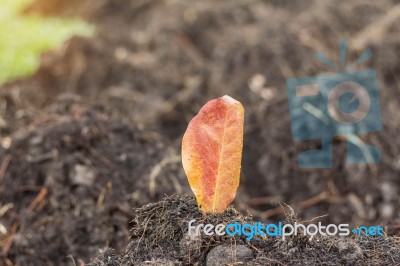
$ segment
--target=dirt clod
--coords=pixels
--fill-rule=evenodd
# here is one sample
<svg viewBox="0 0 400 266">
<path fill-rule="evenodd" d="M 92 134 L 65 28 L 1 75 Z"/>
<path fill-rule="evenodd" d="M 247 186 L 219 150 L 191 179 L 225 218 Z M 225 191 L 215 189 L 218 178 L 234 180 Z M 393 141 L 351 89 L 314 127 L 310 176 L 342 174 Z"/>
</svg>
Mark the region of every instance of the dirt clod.
<svg viewBox="0 0 400 266">
<path fill-rule="evenodd" d="M 253 256 L 252 250 L 247 247 L 243 245 L 232 246 L 234 247 L 220 245 L 212 249 L 207 256 L 207 266 L 223 266 L 228 264 L 237 263 L 242 263 L 247 262 L 251 260 Z"/>
<path fill-rule="evenodd" d="M 216 225 L 220 223 L 226 224 L 238 222 L 242 224 L 252 222 L 252 217 L 241 215 L 232 208 L 220 214 L 203 214 L 197 207 L 193 197 L 185 196 L 173 196 L 156 203 L 146 205 L 136 210 L 136 214 L 133 224 L 131 241 L 126 250 L 115 258 L 115 262 L 125 266 L 141 265 L 146 262 L 165 261 L 172 262 L 176 265 L 234 265 L 241 262 L 245 265 L 395 265 L 400 263 L 400 246 L 393 237 L 362 237 L 358 236 L 345 238 L 319 235 L 306 240 L 303 235 L 292 236 L 284 240 L 280 237 L 263 237 L 257 236 L 249 241 L 245 241 L 245 236 L 207 236 L 203 234 L 188 237 L 188 222 L 194 219 L 198 225 L 199 223 Z M 94 259 L 89 266 L 100 266 L 107 259 L 102 253 L 98 258 Z M 287 222 L 299 222 L 294 214 L 288 214 Z"/>
<path fill-rule="evenodd" d="M 88 186 L 92 185 L 95 179 L 96 175 L 93 169 L 90 168 L 84 165 L 78 164 L 73 167 L 71 178 L 71 180 L 72 184 L 79 185 L 84 185 Z"/>
<path fill-rule="evenodd" d="M 337 242 L 336 246 L 338 249 L 339 253 L 343 260 L 344 264 L 348 265 L 352 265 L 356 263 L 359 260 L 363 258 L 363 254 L 361 248 L 356 243 L 344 240 Z"/>
</svg>

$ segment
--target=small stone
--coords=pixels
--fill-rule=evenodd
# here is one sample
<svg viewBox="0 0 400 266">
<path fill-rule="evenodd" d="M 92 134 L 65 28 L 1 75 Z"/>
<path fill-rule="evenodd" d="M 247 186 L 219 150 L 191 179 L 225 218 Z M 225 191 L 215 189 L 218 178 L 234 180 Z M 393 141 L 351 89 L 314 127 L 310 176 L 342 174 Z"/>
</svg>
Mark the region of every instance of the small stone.
<svg viewBox="0 0 400 266">
<path fill-rule="evenodd" d="M 380 186 L 381 194 L 385 202 L 390 202 L 396 199 L 398 194 L 397 187 L 396 185 L 391 183 L 392 182 L 383 182 Z"/>
<path fill-rule="evenodd" d="M 398 156 L 394 161 L 393 165 L 396 170 L 400 170 L 400 156 Z"/>
<path fill-rule="evenodd" d="M 96 175 L 95 171 L 91 168 L 85 165 L 80 164 L 76 164 L 78 165 L 75 165 L 72 172 L 70 176 L 71 182 L 75 185 L 84 185 L 88 186 L 92 185 L 95 179 Z"/>
<path fill-rule="evenodd" d="M 346 262 L 346 266 L 348 264 L 352 265 L 356 263 L 359 260 L 363 258 L 363 253 L 361 249 L 356 243 L 344 240 L 337 243 L 336 242 L 336 247 L 338 248 L 340 256 Z"/>
<path fill-rule="evenodd" d="M 181 255 L 185 256 L 184 263 L 186 264 L 190 264 L 192 258 L 196 258 L 201 256 L 202 244 L 202 240 L 200 235 L 190 235 L 186 234 L 181 240 L 180 243 L 180 247 Z"/>
<path fill-rule="evenodd" d="M 393 205 L 388 203 L 383 203 L 385 204 L 381 204 L 379 210 L 380 216 L 384 219 L 391 219 L 393 217 L 394 213 L 394 207 Z"/>
<path fill-rule="evenodd" d="M 29 140 L 30 145 L 35 146 L 35 145 L 39 145 L 43 143 L 43 136 L 41 135 L 37 135 L 33 137 Z"/>
<path fill-rule="evenodd" d="M 229 264 L 240 262 L 247 262 L 253 259 L 253 253 L 250 249 L 243 245 L 231 246 L 225 246 L 221 245 L 212 249 L 207 256 L 207 266 L 223 266 Z"/>
</svg>

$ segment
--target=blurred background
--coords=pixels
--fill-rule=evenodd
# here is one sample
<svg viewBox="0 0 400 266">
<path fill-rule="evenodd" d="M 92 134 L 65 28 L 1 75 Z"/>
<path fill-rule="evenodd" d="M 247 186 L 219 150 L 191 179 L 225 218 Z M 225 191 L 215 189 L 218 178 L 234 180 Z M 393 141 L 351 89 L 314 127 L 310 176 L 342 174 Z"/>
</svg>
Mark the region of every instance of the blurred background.
<svg viewBox="0 0 400 266">
<path fill-rule="evenodd" d="M 284 210 L 279 203 L 288 203 L 304 221 L 317 217 L 323 223 L 349 223 L 353 225 L 382 225 L 389 235 L 400 235 L 400 139 L 397 131 L 400 125 L 400 2 L 396 0 L 368 1 L 319 1 L 315 0 L 295 1 L 258 0 L 224 1 L 144 0 L 24 0 L 12 1 L 2 0 L 0 10 L 0 233 L 0 265 L 72 265 L 87 261 L 108 245 L 122 252 L 129 240 L 129 223 L 133 218 L 133 208 L 159 200 L 166 195 L 191 193 L 180 162 L 180 143 L 188 122 L 208 100 L 227 94 L 242 102 L 246 109 L 244 147 L 241 184 L 234 206 L 239 210 L 267 222 L 283 220 Z M 377 70 L 383 130 L 359 136 L 364 142 L 380 148 L 382 155 L 381 164 L 349 165 L 345 164 L 346 142 L 339 138 L 334 138 L 334 165 L 332 169 L 299 169 L 297 162 L 299 152 L 321 146 L 319 141 L 295 142 L 292 137 L 285 81 L 289 78 L 311 76 L 333 71 L 315 59 L 315 52 L 322 52 L 335 62 L 341 60 L 337 42 L 342 39 L 349 41 L 348 62 L 354 62 L 366 49 L 371 48 L 375 56 L 356 68 Z"/>
</svg>

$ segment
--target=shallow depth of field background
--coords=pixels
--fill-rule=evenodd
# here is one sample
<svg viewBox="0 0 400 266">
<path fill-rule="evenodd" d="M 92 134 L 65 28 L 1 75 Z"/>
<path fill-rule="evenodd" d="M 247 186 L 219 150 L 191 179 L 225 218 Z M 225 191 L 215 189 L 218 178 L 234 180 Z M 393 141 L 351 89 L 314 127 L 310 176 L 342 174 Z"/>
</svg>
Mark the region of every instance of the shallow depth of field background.
<svg viewBox="0 0 400 266">
<path fill-rule="evenodd" d="M 234 206 L 240 210 L 266 222 L 279 221 L 284 217 L 280 202 L 289 203 L 304 221 L 319 216 L 322 223 L 349 223 L 353 225 L 382 225 L 389 235 L 400 236 L 400 117 L 400 2 L 395 0 L 369 1 L 307 1 L 246 0 L 242 1 L 127 0 L 62 0 L 10 1 L 2 0 L 0 11 L 0 265 L 72 265 L 71 255 L 76 261 L 87 262 L 107 245 L 121 252 L 129 240 L 129 223 L 133 218 L 132 208 L 160 200 L 165 195 L 191 193 L 180 163 L 180 143 L 188 122 L 208 100 L 227 94 L 242 102 L 246 110 L 244 147 L 241 184 Z M 348 61 L 353 62 L 369 47 L 375 55 L 356 69 L 372 68 L 377 71 L 383 126 L 383 131 L 360 136 L 362 140 L 379 148 L 382 153 L 382 163 L 375 165 L 345 165 L 346 144 L 340 137 L 334 140 L 334 167 L 330 169 L 299 169 L 296 156 L 302 151 L 320 147 L 318 141 L 300 143 L 292 141 L 285 83 L 287 78 L 309 76 L 332 71 L 315 59 L 315 52 L 323 52 L 333 61 L 340 61 L 338 42 L 341 38 L 349 41 Z"/>
<path fill-rule="evenodd" d="M 22 14 L 25 8 L 29 6 L 33 1 L 29 0 L 22 0 L 8 1 L 2 0 L 0 10 L 0 19 L 1 23 L 0 30 L 0 41 L 1 45 L 0 60 L 1 67 L 0 82 L 4 83 L 11 80 L 32 74 L 38 67 L 40 62 L 39 58 L 41 53 L 45 51 L 56 47 L 74 34 L 89 35 L 93 30 L 86 22 L 75 19 L 63 18 L 46 18 L 37 14 Z"/>
</svg>

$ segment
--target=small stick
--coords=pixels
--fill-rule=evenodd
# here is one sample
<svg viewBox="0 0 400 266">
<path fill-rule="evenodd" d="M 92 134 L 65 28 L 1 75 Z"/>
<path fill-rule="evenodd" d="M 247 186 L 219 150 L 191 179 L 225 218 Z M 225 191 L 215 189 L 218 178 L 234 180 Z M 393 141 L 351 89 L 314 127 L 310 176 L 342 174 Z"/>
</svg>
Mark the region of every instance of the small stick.
<svg viewBox="0 0 400 266">
<path fill-rule="evenodd" d="M 0 182 L 2 182 L 4 178 L 9 165 L 13 158 L 9 153 L 3 160 L 0 166 Z"/>
<path fill-rule="evenodd" d="M 89 147 L 87 147 L 87 148 L 89 152 L 93 157 L 101 162 L 107 166 L 111 166 L 112 162 L 104 156 L 98 153 L 96 150 Z"/>
<path fill-rule="evenodd" d="M 109 181 L 104 188 L 102 188 L 99 196 L 97 200 L 97 206 L 99 207 L 103 205 L 107 192 L 112 189 L 112 183 L 113 182 Z"/>
<path fill-rule="evenodd" d="M 305 223 L 310 223 L 315 220 L 323 218 L 329 216 L 329 214 L 325 214 L 325 215 L 318 216 L 313 218 L 309 220 L 305 220 L 300 222 L 304 224 Z"/>
<path fill-rule="evenodd" d="M 188 36 L 184 33 L 180 32 L 176 36 L 177 43 L 182 47 L 187 55 L 198 65 L 203 65 L 207 62 L 205 58 L 201 52 Z"/>
<path fill-rule="evenodd" d="M 156 165 L 152 168 L 151 172 L 148 177 L 149 182 L 148 183 L 149 194 L 153 197 L 155 195 L 156 185 L 156 179 L 161 172 L 163 168 L 169 164 L 178 163 L 181 159 L 181 157 L 176 155 L 174 156 L 169 156 L 165 157 Z"/>
<path fill-rule="evenodd" d="M 32 201 L 28 207 L 28 211 L 31 212 L 37 207 L 37 205 L 41 203 L 44 199 L 48 192 L 48 189 L 44 187 L 43 187 L 38 194 L 36 198 Z"/>
<path fill-rule="evenodd" d="M 298 208 L 303 209 L 309 208 L 310 207 L 318 203 L 327 199 L 328 197 L 328 193 L 325 191 L 307 200 L 301 202 L 298 206 Z"/>
<path fill-rule="evenodd" d="M 303 201 L 296 205 L 294 205 L 296 209 L 297 208 L 302 209 L 306 209 L 314 205 L 327 199 L 328 197 L 328 193 L 325 191 L 309 199 Z M 287 208 L 284 208 L 283 206 L 268 210 L 262 213 L 262 216 L 265 218 L 269 218 L 269 217 L 284 213 L 285 212 Z"/>
<path fill-rule="evenodd" d="M 260 253 L 264 253 L 262 251 L 253 245 L 249 242 L 245 243 L 251 248 L 256 251 Z"/>
<path fill-rule="evenodd" d="M 268 204 L 277 203 L 279 201 L 279 197 L 271 196 L 267 196 L 269 197 L 261 197 L 253 198 L 247 201 L 247 205 L 248 204 L 252 206 L 264 205 Z"/>
<path fill-rule="evenodd" d="M 15 234 L 16 234 L 17 230 L 19 226 L 18 223 L 14 223 L 11 228 L 11 234 L 5 239 L 1 255 L 5 256 L 7 255 L 13 243 Z"/>
<path fill-rule="evenodd" d="M 365 27 L 362 31 L 353 38 L 351 42 L 354 47 L 359 50 L 365 49 L 366 47 L 376 43 L 381 40 L 384 40 L 387 33 L 390 28 L 394 23 L 400 19 L 400 4 L 398 4 L 393 6 L 381 17 Z"/>
</svg>

